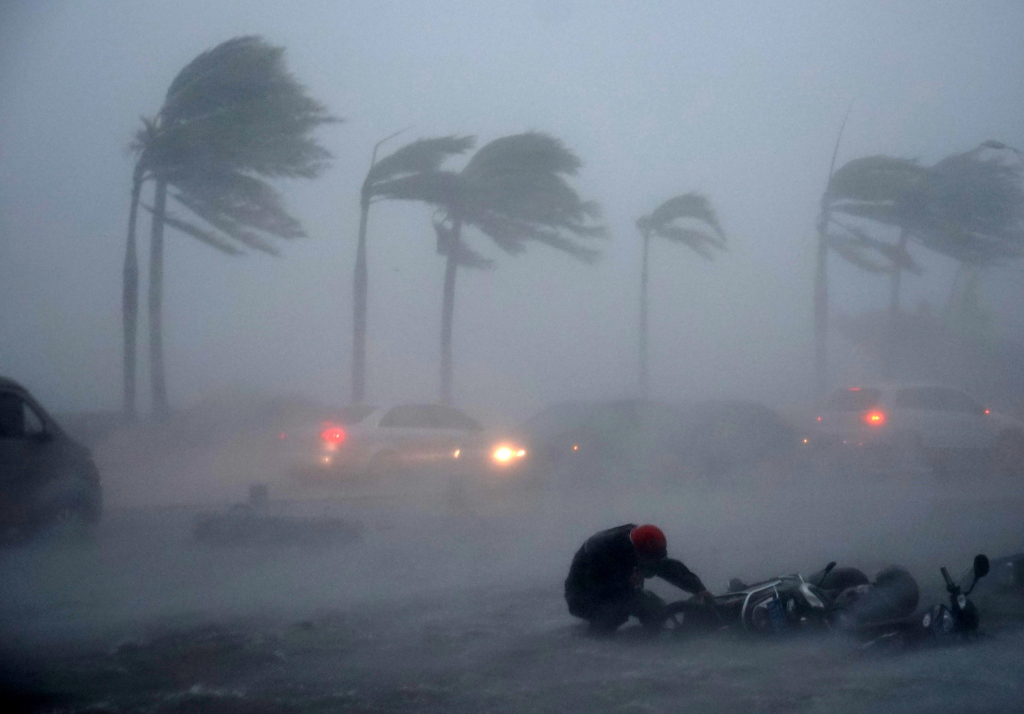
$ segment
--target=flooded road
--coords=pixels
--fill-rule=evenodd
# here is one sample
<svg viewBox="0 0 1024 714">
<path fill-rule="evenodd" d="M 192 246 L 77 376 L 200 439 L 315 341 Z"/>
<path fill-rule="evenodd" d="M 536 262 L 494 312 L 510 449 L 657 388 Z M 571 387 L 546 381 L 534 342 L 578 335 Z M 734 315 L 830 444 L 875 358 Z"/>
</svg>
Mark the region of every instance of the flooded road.
<svg viewBox="0 0 1024 714">
<path fill-rule="evenodd" d="M 284 513 L 343 519 L 359 528 L 359 539 L 320 546 L 266 545 L 219 547 L 196 542 L 191 529 L 200 507 L 126 508 L 109 512 L 93 543 L 85 545 L 38 544 L 0 554 L 2 655 L 5 695 L 21 709 L 39 711 L 265 712 L 582 711 L 669 712 L 683 707 L 726 712 L 825 711 L 1013 711 L 1024 692 L 1024 632 L 1012 616 L 986 619 L 987 595 L 979 598 L 987 638 L 939 649 L 871 654 L 838 637 L 818 636 L 758 642 L 732 634 L 648 637 L 629 625 L 611 639 L 594 637 L 567 613 L 560 593 L 571 552 L 594 530 L 626 521 L 659 523 L 668 534 L 670 554 L 680 557 L 719 593 L 730 576 L 753 578 L 797 570 L 807 573 L 832 559 L 872 572 L 894 561 L 908 566 L 922 584 L 924 604 L 941 597 L 940 564 L 958 573 L 979 550 L 994 556 L 1022 549 L 1021 494 L 1016 484 L 940 484 L 917 482 L 773 485 L 653 493 L 635 489 L 612 493 L 488 491 L 457 498 L 442 492 L 316 495 L 273 504 Z M 672 598 L 672 588 L 654 582 L 652 589 Z"/>
</svg>

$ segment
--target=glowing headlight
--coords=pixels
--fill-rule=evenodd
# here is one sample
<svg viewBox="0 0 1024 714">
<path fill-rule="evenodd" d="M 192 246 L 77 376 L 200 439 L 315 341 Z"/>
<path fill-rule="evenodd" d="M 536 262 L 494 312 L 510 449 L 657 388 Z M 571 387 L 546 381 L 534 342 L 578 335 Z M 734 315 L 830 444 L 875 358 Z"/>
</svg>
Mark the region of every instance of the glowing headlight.
<svg viewBox="0 0 1024 714">
<path fill-rule="evenodd" d="M 460 457 L 461 453 L 461 449 L 455 449 L 453 453 L 453 458 L 457 459 Z"/>
<path fill-rule="evenodd" d="M 494 449 L 492 453 L 492 459 L 499 464 L 506 464 L 520 458 L 524 457 L 526 453 L 524 449 L 506 445 L 501 445 Z"/>
</svg>

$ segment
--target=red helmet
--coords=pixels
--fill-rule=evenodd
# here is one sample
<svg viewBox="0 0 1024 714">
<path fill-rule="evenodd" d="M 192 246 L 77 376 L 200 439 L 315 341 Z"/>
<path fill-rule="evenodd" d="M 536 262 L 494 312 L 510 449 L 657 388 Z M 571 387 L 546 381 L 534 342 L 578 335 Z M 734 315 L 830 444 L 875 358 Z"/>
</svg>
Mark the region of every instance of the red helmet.
<svg viewBox="0 0 1024 714">
<path fill-rule="evenodd" d="M 667 540 L 662 530 L 654 525 L 646 524 L 634 528 L 630 533 L 630 540 L 639 554 L 648 557 L 665 557 L 667 553 Z"/>
</svg>

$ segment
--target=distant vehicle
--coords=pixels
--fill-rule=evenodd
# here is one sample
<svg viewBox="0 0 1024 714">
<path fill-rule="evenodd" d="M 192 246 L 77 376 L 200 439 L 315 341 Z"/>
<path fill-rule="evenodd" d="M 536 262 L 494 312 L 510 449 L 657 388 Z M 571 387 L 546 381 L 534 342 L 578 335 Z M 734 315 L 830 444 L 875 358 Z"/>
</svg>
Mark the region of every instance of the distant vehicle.
<svg viewBox="0 0 1024 714">
<path fill-rule="evenodd" d="M 517 443 L 490 436 L 478 422 L 456 408 L 434 404 L 404 404 L 386 408 L 358 405 L 347 407 L 326 419 L 302 425 L 291 431 L 280 433 L 280 439 L 292 469 L 307 475 L 336 476 L 380 475 L 397 470 L 436 467 L 452 470 L 479 469 L 510 471 L 522 465 L 527 457 L 526 449 Z"/>
<path fill-rule="evenodd" d="M 68 526 L 81 533 L 99 521 L 102 507 L 102 495 L 98 472 L 88 449 L 70 438 L 25 388 L 12 380 L 0 376 L 0 537 L 7 541 L 28 537 L 51 526 Z"/>
<path fill-rule="evenodd" d="M 620 473 L 640 471 L 664 480 L 713 479 L 751 467 L 771 457 L 794 452 L 798 442 L 796 430 L 771 409 L 757 403 L 740 401 L 708 401 L 684 407 L 652 400 L 626 399 L 601 402 L 568 402 L 554 405 L 537 414 L 519 428 L 518 434 L 531 455 L 532 469 L 560 473 L 582 481 L 615 480 Z"/>
<path fill-rule="evenodd" d="M 770 461 L 780 462 L 788 467 L 790 457 L 796 454 L 800 441 L 797 429 L 788 421 L 767 406 L 752 401 L 724 400 L 700 402 L 686 410 L 689 424 L 686 434 L 687 452 L 691 465 L 706 477 L 715 477 L 750 469 Z"/>
<path fill-rule="evenodd" d="M 987 408 L 963 391 L 945 386 L 925 384 L 892 384 L 875 386 L 854 386 L 836 391 L 828 398 L 816 420 L 816 429 L 809 438 L 812 443 L 828 446 L 842 446 L 870 452 L 884 460 L 889 457 L 908 463 L 920 461 L 940 470 L 951 456 L 989 456 L 999 472 L 1020 474 L 1024 464 L 1024 422 Z"/>
</svg>

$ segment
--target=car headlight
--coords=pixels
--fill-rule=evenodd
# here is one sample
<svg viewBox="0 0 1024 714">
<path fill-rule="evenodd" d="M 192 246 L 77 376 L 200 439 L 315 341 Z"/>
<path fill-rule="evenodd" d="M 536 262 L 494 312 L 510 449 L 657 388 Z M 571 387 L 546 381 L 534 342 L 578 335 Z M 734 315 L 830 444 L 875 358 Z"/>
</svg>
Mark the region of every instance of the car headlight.
<svg viewBox="0 0 1024 714">
<path fill-rule="evenodd" d="M 504 465 L 509 464 L 525 457 L 526 453 L 525 449 L 516 446 L 505 444 L 497 446 L 493 451 L 491 455 L 494 462 L 500 465 Z"/>
</svg>

